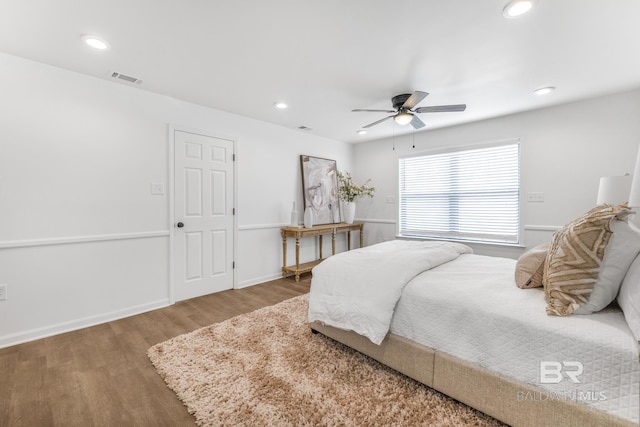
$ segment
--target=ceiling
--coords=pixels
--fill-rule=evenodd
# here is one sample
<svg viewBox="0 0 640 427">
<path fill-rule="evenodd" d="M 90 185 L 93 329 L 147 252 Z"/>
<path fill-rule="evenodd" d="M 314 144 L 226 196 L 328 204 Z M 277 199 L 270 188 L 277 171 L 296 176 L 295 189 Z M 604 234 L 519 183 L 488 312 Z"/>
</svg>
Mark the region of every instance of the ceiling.
<svg viewBox="0 0 640 427">
<path fill-rule="evenodd" d="M 640 87 L 640 2 L 636 0 L 539 0 L 530 13 L 514 19 L 503 18 L 502 10 L 508 0 L 319 0 L 245 0 L 229 1 L 207 0 L 3 0 L 0 10 L 0 51 L 118 83 L 109 76 L 114 71 L 144 80 L 137 88 L 295 129 L 306 125 L 306 132 L 345 142 L 359 142 L 412 132 L 411 126 L 398 126 L 392 119 L 370 129 L 366 135 L 355 134 L 363 126 L 384 117 L 385 113 L 350 112 L 354 109 L 390 109 L 392 96 L 419 90 L 431 93 L 419 106 L 467 103 L 466 112 L 421 114 L 426 130 L 494 117 Z M 83 34 L 97 35 L 110 43 L 111 49 L 97 52 L 80 41 Z M 556 91 L 546 96 L 535 96 L 532 90 L 545 86 L 556 86 Z M 275 101 L 285 101 L 290 107 L 283 110 L 274 108 Z"/>
</svg>

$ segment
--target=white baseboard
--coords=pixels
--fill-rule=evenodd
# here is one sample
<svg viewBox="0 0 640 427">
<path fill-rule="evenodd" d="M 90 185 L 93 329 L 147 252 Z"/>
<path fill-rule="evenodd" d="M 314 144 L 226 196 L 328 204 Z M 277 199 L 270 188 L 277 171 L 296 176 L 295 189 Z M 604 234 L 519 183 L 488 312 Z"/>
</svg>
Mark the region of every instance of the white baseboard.
<svg viewBox="0 0 640 427">
<path fill-rule="evenodd" d="M 282 278 L 282 273 L 275 273 L 270 275 L 264 276 L 258 278 L 254 278 L 237 283 L 236 289 L 240 289 L 255 285 L 274 280 Z"/>
<path fill-rule="evenodd" d="M 83 318 L 44 327 L 7 335 L 0 337 L 0 348 L 7 347 L 31 341 L 81 329 L 116 320 L 150 311 L 169 306 L 170 304 L 169 299 L 165 299 L 156 301 L 98 315 L 85 317 Z"/>
</svg>

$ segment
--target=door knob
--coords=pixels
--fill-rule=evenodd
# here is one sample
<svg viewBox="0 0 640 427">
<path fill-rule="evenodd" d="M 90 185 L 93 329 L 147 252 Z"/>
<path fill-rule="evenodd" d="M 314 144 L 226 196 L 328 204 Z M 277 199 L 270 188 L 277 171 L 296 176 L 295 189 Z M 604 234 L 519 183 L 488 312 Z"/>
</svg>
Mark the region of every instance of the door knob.
<svg viewBox="0 0 640 427">
<path fill-rule="evenodd" d="M 185 225 L 181 222 L 178 222 L 177 225 L 178 228 L 183 228 L 184 226 Z"/>
</svg>

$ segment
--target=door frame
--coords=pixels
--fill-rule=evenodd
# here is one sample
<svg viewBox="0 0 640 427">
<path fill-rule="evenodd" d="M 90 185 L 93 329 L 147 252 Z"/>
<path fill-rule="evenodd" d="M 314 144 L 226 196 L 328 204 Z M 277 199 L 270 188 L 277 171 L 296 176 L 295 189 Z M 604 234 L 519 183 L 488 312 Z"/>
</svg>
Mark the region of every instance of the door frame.
<svg viewBox="0 0 640 427">
<path fill-rule="evenodd" d="M 232 245 L 233 243 L 233 261 L 235 266 L 237 266 L 236 262 L 238 253 L 237 243 L 238 239 L 238 227 L 237 220 L 238 216 L 237 203 L 238 198 L 237 193 L 237 140 L 231 137 L 210 131 L 195 128 L 187 126 L 169 124 L 168 129 L 169 136 L 168 161 L 169 174 L 168 191 L 169 195 L 168 199 L 169 223 L 169 263 L 168 267 L 169 281 L 169 302 L 171 305 L 175 304 L 175 280 L 174 276 L 175 270 L 175 234 L 176 230 L 175 223 L 175 148 L 176 144 L 175 137 L 177 131 L 232 141 L 233 145 L 234 160 L 233 165 L 233 208 L 236 212 L 233 216 Z M 232 273 L 233 277 L 232 289 L 237 289 L 238 277 L 234 266 Z"/>
</svg>

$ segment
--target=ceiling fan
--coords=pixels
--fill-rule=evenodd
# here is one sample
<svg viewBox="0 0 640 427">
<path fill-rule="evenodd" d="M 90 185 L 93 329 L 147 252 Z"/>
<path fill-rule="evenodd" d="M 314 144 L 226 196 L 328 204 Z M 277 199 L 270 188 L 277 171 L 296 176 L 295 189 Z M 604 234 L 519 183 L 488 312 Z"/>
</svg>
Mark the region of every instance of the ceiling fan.
<svg viewBox="0 0 640 427">
<path fill-rule="evenodd" d="M 397 124 L 404 125 L 411 124 L 414 129 L 419 129 L 425 126 L 424 122 L 415 113 L 448 112 L 460 112 L 466 110 L 466 104 L 433 106 L 414 108 L 429 94 L 426 92 L 416 91 L 412 94 L 402 94 L 395 96 L 391 99 L 394 110 L 383 110 L 355 109 L 351 112 L 376 112 L 395 113 L 365 126 L 362 128 L 369 128 L 393 117 Z"/>
</svg>

